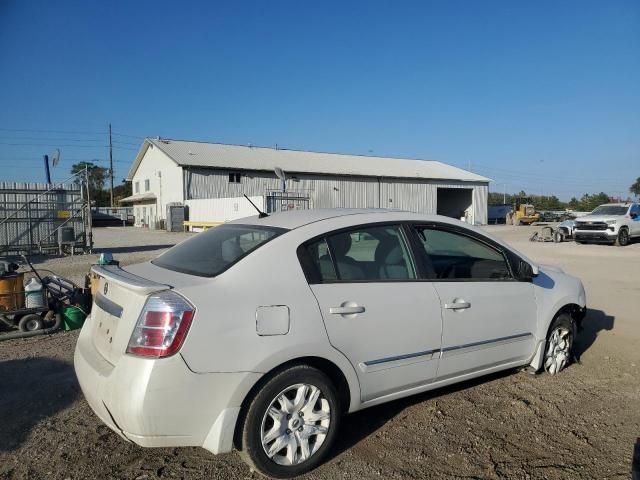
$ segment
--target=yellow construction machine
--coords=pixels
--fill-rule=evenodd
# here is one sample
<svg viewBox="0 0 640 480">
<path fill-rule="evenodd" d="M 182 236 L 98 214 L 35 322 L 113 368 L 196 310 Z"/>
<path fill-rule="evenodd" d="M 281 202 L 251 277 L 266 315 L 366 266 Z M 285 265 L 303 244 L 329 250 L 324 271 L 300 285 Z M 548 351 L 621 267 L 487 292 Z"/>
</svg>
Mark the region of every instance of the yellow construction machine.
<svg viewBox="0 0 640 480">
<path fill-rule="evenodd" d="M 534 205 L 530 203 L 530 199 L 520 198 L 515 200 L 512 206 L 512 210 L 506 215 L 506 224 L 511 225 L 529 225 L 540 220 L 540 214 L 535 211 Z"/>
</svg>

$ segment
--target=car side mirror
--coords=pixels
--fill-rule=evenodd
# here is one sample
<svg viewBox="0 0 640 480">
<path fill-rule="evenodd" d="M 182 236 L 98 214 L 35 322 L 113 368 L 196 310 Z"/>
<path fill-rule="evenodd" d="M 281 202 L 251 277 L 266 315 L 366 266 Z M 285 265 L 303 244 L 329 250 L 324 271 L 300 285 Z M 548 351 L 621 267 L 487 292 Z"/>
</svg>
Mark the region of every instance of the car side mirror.
<svg viewBox="0 0 640 480">
<path fill-rule="evenodd" d="M 529 263 L 521 260 L 518 266 L 517 276 L 518 280 L 523 281 L 532 281 L 533 277 L 537 275 L 537 268 L 532 267 Z"/>
</svg>

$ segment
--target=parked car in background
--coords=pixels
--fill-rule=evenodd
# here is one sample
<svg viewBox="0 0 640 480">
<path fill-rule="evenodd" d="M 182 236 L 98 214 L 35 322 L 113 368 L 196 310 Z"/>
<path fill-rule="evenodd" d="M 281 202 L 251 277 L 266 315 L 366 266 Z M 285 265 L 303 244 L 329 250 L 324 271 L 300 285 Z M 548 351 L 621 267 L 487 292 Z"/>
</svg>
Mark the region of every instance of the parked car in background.
<svg viewBox="0 0 640 480">
<path fill-rule="evenodd" d="M 563 221 L 557 226 L 556 231 L 557 236 L 559 231 L 560 238 L 556 241 L 563 241 L 570 240 L 574 238 L 574 233 L 576 225 L 576 221 L 572 219 L 568 219 Z"/>
<path fill-rule="evenodd" d="M 622 246 L 627 246 L 633 237 L 640 237 L 640 204 L 636 203 L 612 203 L 602 205 L 593 210 L 589 215 L 579 217 L 576 221 L 574 236 L 577 243 L 597 242 L 615 244 Z"/>
<path fill-rule="evenodd" d="M 235 446 L 246 461 L 262 474 L 279 478 L 293 477 L 313 469 L 325 459 L 336 438 L 342 414 L 505 369 L 524 368 L 556 374 L 570 363 L 576 333 L 587 307 L 582 282 L 554 267 L 538 266 L 511 247 L 480 230 L 451 218 L 382 210 L 305 210 L 239 219 L 194 236 L 150 262 L 124 268 L 113 266 L 93 267 L 100 279 L 93 309 L 80 334 L 75 353 L 75 368 L 84 396 L 100 419 L 125 439 L 147 447 L 200 446 L 214 453 L 229 452 Z"/>
</svg>

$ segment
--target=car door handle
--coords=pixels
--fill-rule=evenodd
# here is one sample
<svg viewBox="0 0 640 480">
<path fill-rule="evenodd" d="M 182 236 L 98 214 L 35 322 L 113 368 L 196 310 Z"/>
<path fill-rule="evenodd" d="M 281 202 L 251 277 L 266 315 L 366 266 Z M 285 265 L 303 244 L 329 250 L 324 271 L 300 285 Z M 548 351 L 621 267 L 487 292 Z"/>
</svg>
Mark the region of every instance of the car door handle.
<svg viewBox="0 0 640 480">
<path fill-rule="evenodd" d="M 467 309 L 471 307 L 470 303 L 463 300 L 459 300 L 455 299 L 453 303 L 449 303 L 444 305 L 444 308 L 447 309 L 454 310 L 458 310 Z"/>
<path fill-rule="evenodd" d="M 356 306 L 350 306 L 330 307 L 330 314 L 349 315 L 356 314 L 365 312 L 365 306 L 354 305 Z"/>
</svg>

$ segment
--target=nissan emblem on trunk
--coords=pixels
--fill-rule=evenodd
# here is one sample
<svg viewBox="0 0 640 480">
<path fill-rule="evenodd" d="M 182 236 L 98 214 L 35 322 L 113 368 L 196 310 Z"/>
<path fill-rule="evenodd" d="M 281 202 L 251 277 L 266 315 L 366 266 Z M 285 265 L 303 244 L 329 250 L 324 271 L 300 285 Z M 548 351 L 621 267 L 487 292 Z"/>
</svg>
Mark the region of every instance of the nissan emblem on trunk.
<svg viewBox="0 0 640 480">
<path fill-rule="evenodd" d="M 107 295 L 109 287 L 108 284 L 108 282 L 105 282 L 103 289 L 104 296 L 105 295 Z"/>
</svg>

